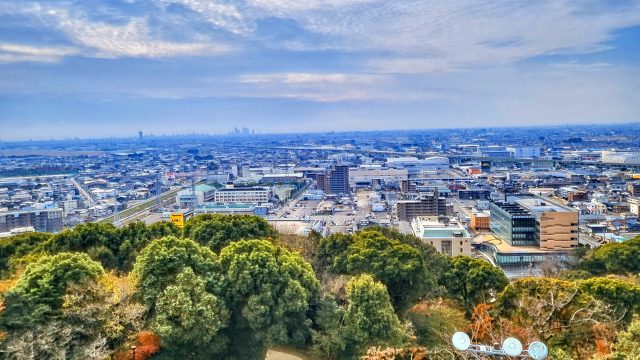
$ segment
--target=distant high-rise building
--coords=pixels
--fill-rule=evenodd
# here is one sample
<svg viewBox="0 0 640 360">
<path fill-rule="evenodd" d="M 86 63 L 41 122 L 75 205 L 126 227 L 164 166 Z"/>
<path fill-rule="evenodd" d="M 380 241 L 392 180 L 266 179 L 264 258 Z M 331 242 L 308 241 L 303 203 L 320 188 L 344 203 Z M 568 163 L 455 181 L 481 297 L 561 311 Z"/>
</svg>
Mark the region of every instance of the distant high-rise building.
<svg viewBox="0 0 640 360">
<path fill-rule="evenodd" d="M 144 133 L 143 135 L 143 131 L 139 131 L 138 134 L 139 139 L 143 139 Z"/>
</svg>

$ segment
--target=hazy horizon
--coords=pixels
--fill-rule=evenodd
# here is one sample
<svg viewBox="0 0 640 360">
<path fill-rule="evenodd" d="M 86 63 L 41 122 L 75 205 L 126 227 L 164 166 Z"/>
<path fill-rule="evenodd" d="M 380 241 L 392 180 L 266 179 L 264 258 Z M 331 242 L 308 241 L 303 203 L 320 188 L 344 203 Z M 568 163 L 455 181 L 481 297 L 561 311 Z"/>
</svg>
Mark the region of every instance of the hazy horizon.
<svg viewBox="0 0 640 360">
<path fill-rule="evenodd" d="M 1 141 L 123 137 L 135 136 L 137 131 L 157 135 L 200 133 L 220 134 L 245 126 L 261 133 L 301 133 L 308 132 L 551 125 L 606 124 L 640 122 L 640 2 L 542 1 L 536 3 L 512 1 L 424 1 L 338 0 L 312 1 L 254 0 L 223 2 L 188 0 L 89 0 L 84 2 L 12 0 L 0 4 L 0 135 Z"/>
</svg>

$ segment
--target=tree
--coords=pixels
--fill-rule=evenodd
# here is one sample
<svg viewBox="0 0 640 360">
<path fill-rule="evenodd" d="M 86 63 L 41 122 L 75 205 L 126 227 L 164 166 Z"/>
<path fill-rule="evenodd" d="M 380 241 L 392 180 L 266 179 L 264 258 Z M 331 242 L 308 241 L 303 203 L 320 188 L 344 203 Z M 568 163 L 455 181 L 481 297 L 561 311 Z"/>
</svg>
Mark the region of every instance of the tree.
<svg viewBox="0 0 640 360">
<path fill-rule="evenodd" d="M 584 280 L 578 282 L 579 286 L 586 292 L 595 298 L 600 300 L 609 305 L 616 315 L 616 319 L 624 319 L 627 323 L 631 320 L 633 315 L 637 313 L 640 309 L 640 286 L 633 284 L 630 282 L 619 279 L 603 277 L 597 277 Z"/>
<path fill-rule="evenodd" d="M 346 358 L 354 358 L 360 355 L 368 348 L 374 346 L 395 346 L 400 345 L 406 341 L 408 337 L 392 307 L 390 299 L 384 284 L 377 282 L 369 275 L 364 274 L 354 277 L 347 286 L 347 294 L 349 303 L 344 316 L 342 334 L 347 344 L 344 356 Z"/>
<path fill-rule="evenodd" d="M 210 250 L 189 239 L 180 239 L 172 236 L 168 236 L 151 242 L 141 253 L 136 260 L 132 273 L 138 284 L 139 293 L 143 302 L 153 310 L 158 297 L 166 287 L 173 284 L 177 276 L 187 267 L 192 269 L 195 275 L 205 277 L 207 289 L 212 292 L 211 287 L 220 282 L 217 278 L 218 270 L 216 263 L 216 255 Z"/>
<path fill-rule="evenodd" d="M 621 332 L 618 336 L 618 340 L 614 347 L 614 351 L 606 358 L 609 360 L 640 360 L 640 352 L 638 352 L 638 344 L 640 344 L 640 317 L 635 316 L 626 331 Z"/>
<path fill-rule="evenodd" d="M 585 256 L 579 264 L 579 268 L 590 272 L 597 275 L 612 274 L 631 274 L 640 272 L 640 237 L 636 237 L 635 239 L 629 240 L 622 243 L 609 243 L 592 250 Z"/>
<path fill-rule="evenodd" d="M 52 236 L 49 233 L 33 232 L 31 233 L 26 233 L 0 239 L 0 272 L 7 273 L 9 269 L 9 260 L 12 258 L 18 258 L 27 255 L 35 250 L 39 244 L 48 240 Z"/>
<path fill-rule="evenodd" d="M 614 313 L 608 305 L 590 295 L 578 283 L 550 278 L 525 278 L 514 282 L 507 286 L 497 299 L 494 308 L 494 313 L 499 316 L 510 319 L 520 326 L 532 329 L 537 338 L 552 346 L 561 347 L 580 358 L 585 358 L 594 353 L 598 336 L 593 330 L 601 331 L 603 325 L 607 326 L 614 325 L 615 321 Z"/>
<path fill-rule="evenodd" d="M 344 311 L 331 297 L 325 297 L 320 302 L 313 317 L 314 324 L 313 325 L 314 329 L 312 335 L 313 345 L 313 349 L 316 354 L 320 355 L 322 359 L 338 359 L 338 356 L 344 351 L 346 344 L 340 331 L 341 323 Z"/>
<path fill-rule="evenodd" d="M 257 239 L 265 239 L 274 237 L 278 234 L 269 223 L 261 217 L 250 215 L 232 215 L 210 214 L 202 214 L 191 219 L 185 224 L 184 233 L 185 237 L 190 237 L 202 245 L 207 246 L 218 254 L 223 247 L 232 242 L 240 240 Z"/>
<path fill-rule="evenodd" d="M 335 272 L 355 275 L 367 273 L 372 275 L 386 285 L 395 308 L 399 313 L 420 298 L 437 292 L 434 272 L 441 267 L 440 259 L 433 248 L 411 238 L 392 232 L 386 232 L 394 237 L 388 237 L 377 229 L 368 229 L 352 235 L 335 235 L 320 240 L 319 255 L 330 267 Z"/>
<path fill-rule="evenodd" d="M 42 257 L 37 261 L 28 265 L 25 271 L 21 276 L 13 289 L 5 294 L 4 301 L 6 308 L 2 315 L 0 322 L 5 328 L 24 328 L 42 320 L 59 315 L 62 304 L 63 296 L 68 287 L 72 284 L 96 280 L 105 274 L 100 264 L 90 259 L 86 254 L 76 253 L 61 253 L 56 255 Z"/>
<path fill-rule="evenodd" d="M 116 268 L 116 258 L 120 244 L 118 232 L 117 228 L 111 224 L 95 223 L 86 223 L 78 225 L 72 229 L 65 230 L 60 233 L 53 236 L 39 246 L 39 250 L 53 254 L 63 252 L 86 252 L 95 260 L 100 262 L 105 268 Z"/>
<path fill-rule="evenodd" d="M 143 222 L 138 221 L 130 223 L 119 229 L 119 244 L 117 252 L 117 269 L 124 271 L 131 271 L 136 258 L 143 249 L 153 240 L 168 236 L 179 236 L 181 231 L 176 225 L 170 222 L 163 221 L 155 223 L 147 227 Z"/>
<path fill-rule="evenodd" d="M 407 316 L 413 326 L 418 344 L 431 348 L 449 346 L 451 336 L 456 332 L 467 327 L 468 323 L 465 317 L 465 312 L 457 308 L 450 306 L 442 300 L 429 302 L 424 301 L 413 306 L 409 311 Z"/>
<path fill-rule="evenodd" d="M 485 261 L 465 256 L 457 256 L 452 259 L 450 268 L 446 271 L 441 279 L 441 284 L 446 288 L 449 297 L 460 302 L 464 307 L 469 315 L 475 306 L 479 304 L 488 302 L 500 292 L 509 284 L 508 280 L 502 271 Z"/>
<path fill-rule="evenodd" d="M 219 258 L 219 268 L 222 273 L 221 293 L 231 313 L 231 327 L 227 329 L 231 342 L 231 355 L 243 359 L 263 358 L 266 353 L 267 346 L 282 344 L 302 345 L 309 339 L 311 322 L 307 317 L 310 306 L 318 300 L 319 284 L 310 265 L 302 259 L 300 255 L 289 251 L 263 240 L 236 241 L 222 249 Z"/>
<path fill-rule="evenodd" d="M 226 348 L 228 339 L 219 331 L 228 326 L 230 315 L 224 303 L 215 296 L 206 292 L 204 281 L 194 274 L 191 268 L 187 267 L 177 276 L 175 285 L 168 286 L 158 298 L 156 315 L 153 327 L 162 340 L 162 344 L 175 356 L 181 358 L 205 358 L 221 352 Z"/>
</svg>

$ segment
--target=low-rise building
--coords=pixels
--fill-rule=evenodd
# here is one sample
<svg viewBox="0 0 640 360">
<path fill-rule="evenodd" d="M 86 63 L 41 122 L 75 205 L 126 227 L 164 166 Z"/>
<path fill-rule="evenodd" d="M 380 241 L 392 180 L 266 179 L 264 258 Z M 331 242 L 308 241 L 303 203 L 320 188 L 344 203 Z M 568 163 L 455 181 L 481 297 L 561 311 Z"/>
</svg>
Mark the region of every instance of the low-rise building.
<svg viewBox="0 0 640 360">
<path fill-rule="evenodd" d="M 447 223 L 440 222 L 437 216 L 418 216 L 411 223 L 411 227 L 414 235 L 420 238 L 426 243 L 432 245 L 438 251 L 449 256 L 464 255 L 471 256 L 472 251 L 471 244 L 471 237 L 467 230 L 457 221 L 451 220 Z"/>
</svg>

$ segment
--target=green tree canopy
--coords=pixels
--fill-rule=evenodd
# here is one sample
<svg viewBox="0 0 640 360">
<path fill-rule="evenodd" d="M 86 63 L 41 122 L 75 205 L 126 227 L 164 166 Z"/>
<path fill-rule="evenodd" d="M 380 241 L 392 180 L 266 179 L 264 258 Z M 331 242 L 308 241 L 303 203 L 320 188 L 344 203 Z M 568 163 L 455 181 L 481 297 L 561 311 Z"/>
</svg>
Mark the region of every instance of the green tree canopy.
<svg viewBox="0 0 640 360">
<path fill-rule="evenodd" d="M 2 314 L 1 321 L 5 327 L 26 327 L 33 323 L 58 314 L 62 304 L 62 299 L 68 286 L 77 283 L 96 280 L 104 274 L 103 270 L 100 264 L 90 259 L 86 254 L 78 253 L 62 253 L 55 255 L 42 257 L 34 263 L 29 264 L 19 279 L 15 287 L 6 293 L 4 299 L 6 308 Z"/>
<path fill-rule="evenodd" d="M 39 244 L 47 241 L 52 235 L 48 233 L 35 232 L 31 232 L 0 239 L 0 272 L 5 273 L 9 270 L 9 262 L 12 257 L 15 258 L 21 257 L 29 254 L 37 248 Z"/>
<path fill-rule="evenodd" d="M 132 273 L 138 282 L 139 292 L 144 303 L 152 309 L 156 303 L 157 299 L 166 287 L 173 284 L 177 275 L 181 273 L 187 267 L 192 269 L 195 274 L 207 280 L 207 287 L 210 292 L 213 286 L 219 283 L 219 279 L 216 279 L 218 272 L 216 264 L 216 255 L 210 250 L 189 239 L 180 239 L 172 236 L 168 236 L 151 242 L 139 255 L 134 266 Z"/>
<path fill-rule="evenodd" d="M 220 333 L 220 330 L 228 326 L 230 315 L 223 301 L 206 291 L 204 280 L 197 276 L 190 267 L 185 267 L 177 277 L 174 285 L 168 286 L 158 298 L 156 315 L 153 327 L 156 333 L 160 336 L 163 345 L 177 358 L 211 358 L 214 354 L 218 354 L 226 348 L 228 340 L 225 335 Z"/>
<path fill-rule="evenodd" d="M 442 285 L 446 288 L 449 297 L 458 301 L 462 304 L 469 314 L 476 305 L 480 303 L 490 302 L 494 296 L 503 290 L 509 284 L 508 280 L 502 271 L 498 268 L 485 261 L 465 256 L 457 256 L 452 259 L 450 268 L 445 272 L 440 281 Z"/>
<path fill-rule="evenodd" d="M 381 283 L 376 281 L 369 275 L 364 274 L 354 277 L 347 286 L 347 295 L 349 303 L 344 315 L 342 334 L 347 344 L 344 356 L 346 358 L 355 358 L 368 348 L 372 346 L 397 346 L 406 341 L 408 337 L 393 309 L 386 287 Z"/>
<path fill-rule="evenodd" d="M 640 237 L 620 243 L 611 243 L 603 245 L 587 253 L 579 264 L 579 268 L 586 270 L 596 275 L 613 274 L 635 274 L 640 273 Z"/>
<path fill-rule="evenodd" d="M 608 360 L 640 360 L 640 353 L 638 350 L 638 344 L 640 344 L 640 317 L 634 317 L 633 321 L 630 324 L 626 331 L 621 332 L 618 336 L 618 341 L 614 346 L 614 350 L 610 355 L 605 358 Z"/>
<path fill-rule="evenodd" d="M 218 254 L 223 247 L 232 242 L 240 240 L 257 239 L 265 239 L 277 236 L 277 233 L 273 227 L 265 220 L 259 216 L 249 215 L 202 214 L 194 217 L 185 223 L 184 233 L 185 237 L 189 237 L 201 244 L 207 246 Z"/>
<path fill-rule="evenodd" d="M 350 274 L 354 275 L 368 273 L 386 285 L 396 310 L 401 311 L 420 298 L 437 292 L 435 272 L 442 268 L 444 261 L 434 248 L 419 241 L 418 239 L 387 230 L 383 233 L 378 229 L 367 229 L 352 235 L 337 234 L 321 239 L 319 247 L 319 255 L 334 272 Z"/>
<path fill-rule="evenodd" d="M 306 317 L 311 304 L 317 301 L 319 294 L 319 283 L 311 267 L 299 254 L 290 252 L 265 240 L 236 241 L 221 250 L 219 257 L 219 267 L 223 276 L 223 282 L 220 288 L 232 315 L 231 326 L 228 330 L 232 346 L 231 353 L 242 359 L 264 358 L 267 346 L 281 344 L 303 345 L 310 335 L 311 321 Z"/>
<path fill-rule="evenodd" d="M 640 286 L 624 280 L 605 277 L 595 277 L 577 282 L 582 289 L 595 298 L 600 300 L 607 304 L 614 310 L 618 317 L 621 317 L 628 322 L 640 309 Z"/>
</svg>

